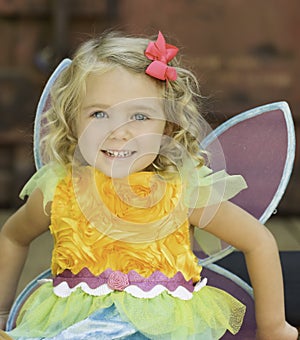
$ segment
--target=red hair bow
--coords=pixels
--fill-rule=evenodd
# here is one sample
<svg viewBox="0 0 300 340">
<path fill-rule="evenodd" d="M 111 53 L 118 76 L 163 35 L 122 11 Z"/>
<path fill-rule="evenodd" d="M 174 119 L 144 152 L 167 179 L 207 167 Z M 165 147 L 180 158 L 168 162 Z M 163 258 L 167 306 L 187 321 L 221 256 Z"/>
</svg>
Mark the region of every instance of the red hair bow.
<svg viewBox="0 0 300 340">
<path fill-rule="evenodd" d="M 178 51 L 178 48 L 172 45 L 166 43 L 165 39 L 162 33 L 159 30 L 157 41 L 149 43 L 146 50 L 145 49 L 145 54 L 147 58 L 154 61 L 147 67 L 145 72 L 149 75 L 158 79 L 163 80 L 171 80 L 173 81 L 177 79 L 177 73 L 174 67 L 171 67 L 167 65 L 169 61 L 171 61 L 176 55 Z"/>
</svg>

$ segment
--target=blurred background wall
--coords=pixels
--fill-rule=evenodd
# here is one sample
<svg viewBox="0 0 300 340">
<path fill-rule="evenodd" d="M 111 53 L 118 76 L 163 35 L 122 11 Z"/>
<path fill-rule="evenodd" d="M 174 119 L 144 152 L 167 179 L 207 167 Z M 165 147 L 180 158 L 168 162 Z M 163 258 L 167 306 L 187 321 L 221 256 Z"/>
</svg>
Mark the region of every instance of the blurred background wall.
<svg viewBox="0 0 300 340">
<path fill-rule="evenodd" d="M 63 57 L 71 57 L 74 50 L 83 40 L 110 28 L 141 35 L 156 35 L 159 30 L 171 38 L 172 42 L 180 47 L 186 64 L 194 70 L 200 81 L 203 95 L 210 97 L 209 116 L 213 124 L 217 125 L 233 115 L 251 108 L 271 102 L 283 100 L 287 101 L 292 109 L 298 141 L 300 137 L 300 46 L 299 42 L 300 30 L 300 0 L 254 0 L 250 2 L 245 0 L 144 0 L 0 0 L 0 31 L 1 37 L 0 72 L 0 209 L 14 209 L 20 205 L 18 194 L 22 186 L 34 171 L 32 155 L 32 133 L 35 110 L 42 89 L 52 70 Z M 296 161 L 290 184 L 278 210 L 279 215 L 300 215 L 300 152 L 298 147 Z"/>
</svg>

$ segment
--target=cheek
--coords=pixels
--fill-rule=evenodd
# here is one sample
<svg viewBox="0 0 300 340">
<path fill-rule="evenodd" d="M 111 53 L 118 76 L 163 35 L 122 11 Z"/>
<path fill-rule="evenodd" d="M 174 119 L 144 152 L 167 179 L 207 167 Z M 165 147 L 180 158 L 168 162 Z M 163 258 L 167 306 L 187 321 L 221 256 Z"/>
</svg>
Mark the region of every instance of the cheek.
<svg viewBox="0 0 300 340">
<path fill-rule="evenodd" d="M 140 148 L 140 152 L 147 154 L 148 153 L 158 153 L 161 145 L 162 139 L 162 135 L 156 132 L 154 133 L 148 133 L 142 134 L 133 139 L 132 142 L 137 144 Z"/>
<path fill-rule="evenodd" d="M 162 140 L 165 128 L 165 123 L 160 121 L 161 122 L 156 122 L 152 125 L 145 129 L 143 133 L 140 132 L 139 137 L 138 136 L 140 143 L 144 143 L 143 144 L 146 149 L 154 149 L 158 151 L 160 147 Z"/>
<path fill-rule="evenodd" d="M 95 126 L 98 124 L 90 124 L 90 125 L 86 127 L 83 131 L 79 131 L 78 145 L 81 153 L 85 160 L 90 164 L 94 162 L 101 147 L 105 139 L 105 135 L 101 129 L 99 129 L 99 126 Z"/>
<path fill-rule="evenodd" d="M 95 120 L 94 120 L 80 129 L 79 130 L 79 143 L 86 143 L 90 145 L 90 146 L 94 145 L 98 147 L 99 146 L 103 143 L 108 134 L 105 128 L 105 126 L 99 122 Z"/>
</svg>

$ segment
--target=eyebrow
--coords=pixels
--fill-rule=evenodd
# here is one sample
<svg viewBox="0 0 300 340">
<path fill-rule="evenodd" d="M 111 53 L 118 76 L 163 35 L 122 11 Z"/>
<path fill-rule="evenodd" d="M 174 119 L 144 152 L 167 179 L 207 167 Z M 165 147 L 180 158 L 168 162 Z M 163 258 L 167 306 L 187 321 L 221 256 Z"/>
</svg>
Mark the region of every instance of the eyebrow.
<svg viewBox="0 0 300 340">
<path fill-rule="evenodd" d="M 85 106 L 81 109 L 86 110 L 93 108 L 97 108 L 106 109 L 110 107 L 110 105 L 99 103 L 92 103 L 94 104 L 90 104 L 86 106 Z"/>
<path fill-rule="evenodd" d="M 122 102 L 117 104 L 111 105 L 99 103 L 95 103 L 87 105 L 82 108 L 84 111 L 89 110 L 93 108 L 99 108 L 103 109 L 116 108 L 119 106 L 125 105 L 126 108 L 128 104 L 126 102 Z M 156 112 L 159 107 L 157 106 L 148 105 L 143 103 L 133 103 L 133 105 L 129 105 L 129 108 L 136 110 L 146 110 L 154 112 Z"/>
<path fill-rule="evenodd" d="M 137 110 L 148 110 L 156 112 L 156 110 L 159 108 L 156 106 L 152 106 L 144 104 L 136 103 L 138 104 L 133 104 L 132 106 L 128 106 L 132 109 Z"/>
</svg>

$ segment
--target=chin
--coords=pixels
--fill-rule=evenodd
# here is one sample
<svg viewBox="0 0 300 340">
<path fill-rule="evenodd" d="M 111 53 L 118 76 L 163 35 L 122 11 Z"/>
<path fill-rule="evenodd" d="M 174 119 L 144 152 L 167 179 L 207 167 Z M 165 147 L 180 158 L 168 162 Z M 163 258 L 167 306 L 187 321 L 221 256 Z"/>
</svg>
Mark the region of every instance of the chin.
<svg viewBox="0 0 300 340">
<path fill-rule="evenodd" d="M 114 166 L 105 159 L 98 159 L 93 166 L 95 168 L 102 173 L 107 176 L 113 178 L 119 178 L 119 179 L 128 177 L 131 174 L 143 171 L 151 165 L 155 158 L 151 155 L 150 157 L 144 157 L 132 160 L 130 162 L 122 160 L 116 162 Z"/>
<path fill-rule="evenodd" d="M 113 169 L 115 170 L 109 169 L 103 169 L 103 167 L 98 167 L 97 165 L 93 167 L 97 168 L 96 169 L 108 177 L 113 178 L 119 179 L 124 178 L 131 174 L 133 172 L 131 171 L 127 172 L 121 169 Z"/>
</svg>

